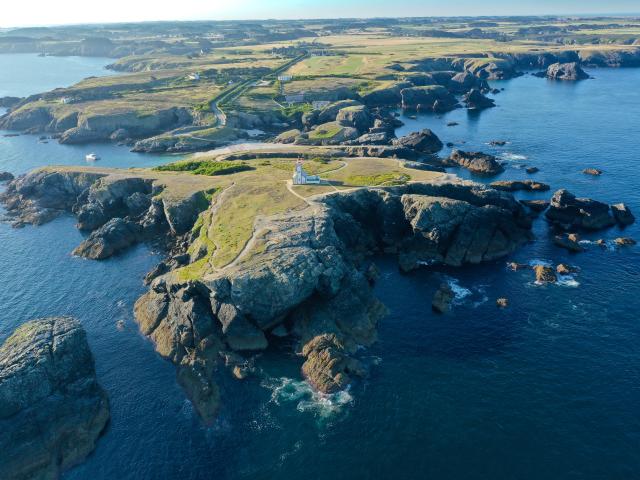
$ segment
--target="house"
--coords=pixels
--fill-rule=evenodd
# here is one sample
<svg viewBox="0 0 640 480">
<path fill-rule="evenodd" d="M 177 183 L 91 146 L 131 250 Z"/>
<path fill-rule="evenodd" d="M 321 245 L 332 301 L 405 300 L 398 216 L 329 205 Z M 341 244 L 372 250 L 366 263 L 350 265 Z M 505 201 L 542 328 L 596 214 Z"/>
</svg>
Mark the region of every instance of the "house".
<svg viewBox="0 0 640 480">
<path fill-rule="evenodd" d="M 277 77 L 278 81 L 285 83 L 283 82 L 289 82 L 292 80 L 292 76 L 290 75 L 280 75 Z"/>
<path fill-rule="evenodd" d="M 303 163 L 302 159 L 298 159 L 296 163 L 293 175 L 293 185 L 301 185 L 314 184 L 316 185 L 321 183 L 320 177 L 316 175 L 311 175 L 307 174 L 303 167 Z"/>
</svg>

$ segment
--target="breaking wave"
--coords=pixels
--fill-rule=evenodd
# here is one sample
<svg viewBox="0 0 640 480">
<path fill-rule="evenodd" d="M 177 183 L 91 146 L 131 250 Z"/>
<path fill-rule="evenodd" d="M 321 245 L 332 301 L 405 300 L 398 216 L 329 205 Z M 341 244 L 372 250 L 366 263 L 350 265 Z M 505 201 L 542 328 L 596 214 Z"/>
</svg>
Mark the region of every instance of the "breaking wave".
<svg viewBox="0 0 640 480">
<path fill-rule="evenodd" d="M 307 381 L 301 380 L 296 380 L 287 377 L 269 378 L 262 382 L 262 386 L 272 391 L 270 402 L 279 405 L 286 403 L 296 403 L 297 410 L 301 412 L 309 412 L 321 418 L 327 418 L 337 414 L 343 411 L 345 407 L 353 402 L 353 398 L 347 389 L 331 394 L 325 394 L 315 391 Z"/>
</svg>

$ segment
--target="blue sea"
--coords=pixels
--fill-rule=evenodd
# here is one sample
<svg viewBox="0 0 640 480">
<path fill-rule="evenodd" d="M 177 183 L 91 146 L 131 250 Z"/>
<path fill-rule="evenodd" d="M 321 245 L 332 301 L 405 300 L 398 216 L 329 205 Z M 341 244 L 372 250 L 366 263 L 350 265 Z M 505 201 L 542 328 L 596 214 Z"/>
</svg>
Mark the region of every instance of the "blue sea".
<svg viewBox="0 0 640 480">
<path fill-rule="evenodd" d="M 43 226 L 14 229 L 0 222 L 0 341 L 22 322 L 44 315 L 74 315 L 84 323 L 95 356 L 98 378 L 110 396 L 112 420 L 93 455 L 65 475 L 66 479 L 343 479 L 391 478 L 396 479 L 633 479 L 640 473 L 640 247 L 604 248 L 586 244 L 587 252 L 575 255 L 553 246 L 543 217 L 534 223 L 537 240 L 503 261 L 464 269 L 430 268 L 404 276 L 389 257 L 376 259 L 382 273 L 375 292 L 391 311 L 379 326 L 379 342 L 361 354 L 370 367 L 370 377 L 331 397 L 316 396 L 300 378 L 300 361 L 286 344 L 259 357 L 260 374 L 243 382 L 222 378 L 224 405 L 219 419 L 211 428 L 202 425 L 175 379 L 175 367 L 157 357 L 150 342 L 139 333 L 132 317 L 132 304 L 145 291 L 141 278 L 161 257 L 143 245 L 102 263 L 74 258 L 69 253 L 83 239 L 68 216 Z M 430 127 L 445 142 L 454 142 L 460 148 L 492 152 L 508 162 L 501 179 L 532 178 L 610 203 L 624 201 L 640 216 L 638 133 L 640 129 L 640 70 L 592 70 L 595 79 L 575 84 L 556 83 L 529 76 L 492 84 L 505 90 L 495 96 L 497 107 L 474 115 L 460 109 L 445 115 L 404 116 L 399 134 Z M 103 156 L 100 165 L 125 167 L 153 165 L 171 160 L 165 156 L 137 155 L 112 145 L 70 146 L 39 143 L 36 136 L 0 137 L 0 169 L 20 174 L 36 166 L 51 164 L 84 164 L 84 154 L 92 150 Z M 101 75 L 107 60 L 59 58 L 47 65 L 56 83 L 40 83 L 41 56 L 0 56 L 0 65 L 12 67 L 14 59 L 26 73 L 17 85 L 8 68 L 0 68 L 0 93 L 23 95 L 70 84 L 88 75 Z M 530 271 L 508 272 L 505 261 L 568 263 L 581 269 L 557 285 L 537 286 Z M 433 292 L 444 281 L 451 283 L 457 294 L 452 314 L 441 316 L 430 312 Z M 584 236 L 586 240 L 624 235 L 640 239 L 639 225 Z M 587 166 L 604 170 L 601 177 L 589 177 L 580 172 Z M 494 305 L 497 297 L 508 297 L 511 306 L 501 311 Z M 548 198 L 552 192 L 519 195 L 523 198 Z M 540 172 L 529 177 L 523 165 L 539 167 Z M 507 140 L 505 147 L 490 147 L 490 140 Z"/>
</svg>

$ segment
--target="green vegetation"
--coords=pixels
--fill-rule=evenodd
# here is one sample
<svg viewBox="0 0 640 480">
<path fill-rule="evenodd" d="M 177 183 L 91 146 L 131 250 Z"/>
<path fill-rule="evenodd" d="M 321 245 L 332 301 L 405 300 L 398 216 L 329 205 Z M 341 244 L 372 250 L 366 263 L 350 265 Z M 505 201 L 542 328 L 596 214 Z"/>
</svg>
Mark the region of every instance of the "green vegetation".
<svg viewBox="0 0 640 480">
<path fill-rule="evenodd" d="M 210 176 L 227 175 L 244 171 L 254 170 L 255 168 L 242 162 L 212 161 L 199 161 L 188 160 L 159 166 L 153 169 L 160 171 L 190 172 L 196 175 L 205 175 Z"/>
<path fill-rule="evenodd" d="M 309 139 L 318 140 L 335 138 L 334 137 L 341 133 L 344 127 L 343 127 L 336 122 L 331 122 L 319 126 L 310 132 L 309 133 Z"/>
<path fill-rule="evenodd" d="M 403 184 L 410 180 L 410 176 L 406 174 L 388 173 L 383 174 L 369 175 L 359 175 L 349 176 L 347 179 L 348 184 L 354 186 L 379 186 L 385 184 Z"/>
</svg>

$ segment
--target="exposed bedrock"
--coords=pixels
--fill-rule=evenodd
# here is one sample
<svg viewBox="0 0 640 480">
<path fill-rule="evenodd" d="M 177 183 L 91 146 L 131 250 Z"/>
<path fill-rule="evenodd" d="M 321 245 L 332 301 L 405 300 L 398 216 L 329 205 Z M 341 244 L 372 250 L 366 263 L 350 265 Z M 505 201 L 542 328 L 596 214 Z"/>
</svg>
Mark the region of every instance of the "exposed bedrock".
<svg viewBox="0 0 640 480">
<path fill-rule="evenodd" d="M 109 406 L 106 394 L 96 380 L 93 357 L 89 349 L 84 330 L 78 321 L 70 318 L 46 318 L 28 322 L 19 327 L 0 347 L 0 476 L 7 480 L 42 479 L 58 479 L 61 472 L 80 462 L 94 450 L 96 442 L 109 420 Z"/>
<path fill-rule="evenodd" d="M 450 166 L 458 166 L 466 168 L 471 172 L 478 175 L 495 175 L 504 171 L 504 168 L 493 155 L 486 154 L 482 152 L 467 152 L 459 150 L 453 150 L 451 153 L 449 158 L 445 160 L 445 163 Z"/>
<path fill-rule="evenodd" d="M 570 62 L 568 63 L 555 63 L 549 66 L 546 71 L 546 77 L 555 80 L 574 81 L 588 79 L 589 75 L 581 68 L 578 62 Z"/>
<path fill-rule="evenodd" d="M 551 199 L 550 206 L 545 214 L 548 220 L 557 226 L 566 230 L 576 229 L 597 230 L 609 227 L 615 224 L 614 218 L 611 214 L 609 205 L 598 201 L 586 198 L 577 198 L 567 190 L 562 189 L 555 192 Z"/>
<path fill-rule="evenodd" d="M 109 174 L 47 169 L 41 169 L 20 177 L 11 182 L 0 198 L 15 226 L 46 223 L 63 213 L 72 213 L 76 215 L 79 229 L 91 232 L 89 236 L 73 253 L 96 260 L 107 258 L 142 240 L 152 239 L 161 234 L 159 238 L 180 236 L 189 231 L 199 215 L 208 205 L 204 192 L 199 191 L 176 198 L 162 195 L 164 186 L 153 179 L 115 173 Z"/>
</svg>

